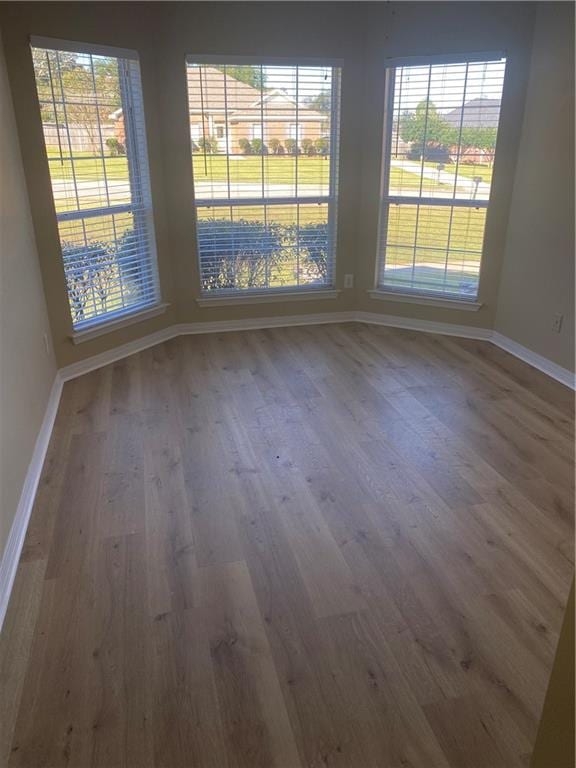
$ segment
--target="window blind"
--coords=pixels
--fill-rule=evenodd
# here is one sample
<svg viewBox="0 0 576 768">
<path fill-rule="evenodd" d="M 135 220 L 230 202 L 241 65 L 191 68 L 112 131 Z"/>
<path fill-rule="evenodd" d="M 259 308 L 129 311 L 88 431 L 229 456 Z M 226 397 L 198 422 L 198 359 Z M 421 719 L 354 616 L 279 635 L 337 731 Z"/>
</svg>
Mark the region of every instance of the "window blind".
<svg viewBox="0 0 576 768">
<path fill-rule="evenodd" d="M 377 286 L 384 290 L 474 301 L 477 297 L 487 209 L 489 204 L 506 60 L 497 54 L 471 60 L 392 66 L 387 70 L 384 155 L 380 220 Z"/>
<path fill-rule="evenodd" d="M 73 326 L 77 330 L 152 306 L 159 301 L 159 293 L 140 70 L 136 54 L 124 51 L 116 57 L 111 49 L 77 45 L 33 38 L 32 51 L 43 129 L 59 232 L 64 270 Z"/>
<path fill-rule="evenodd" d="M 333 286 L 334 278 L 340 88 L 340 67 L 332 65 L 297 64 L 200 60 L 189 57 L 187 63 L 190 138 L 192 149 L 197 238 L 202 293 L 265 292 Z"/>
</svg>

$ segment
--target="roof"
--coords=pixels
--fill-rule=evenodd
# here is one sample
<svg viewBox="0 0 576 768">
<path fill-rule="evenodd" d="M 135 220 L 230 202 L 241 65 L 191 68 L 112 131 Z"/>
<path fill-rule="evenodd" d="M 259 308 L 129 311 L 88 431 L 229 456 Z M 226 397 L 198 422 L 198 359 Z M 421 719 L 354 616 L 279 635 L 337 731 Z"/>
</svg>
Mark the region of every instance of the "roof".
<svg viewBox="0 0 576 768">
<path fill-rule="evenodd" d="M 326 120 L 327 116 L 302 104 L 297 105 L 295 99 L 281 89 L 264 90 L 264 96 L 261 90 L 223 73 L 215 67 L 204 66 L 187 68 L 189 109 L 190 113 L 199 115 L 204 112 L 215 116 L 227 114 L 232 121 L 252 121 L 259 120 L 263 112 L 265 120 L 295 121 L 297 112 L 299 120 Z M 118 120 L 122 115 L 122 107 L 109 115 L 109 119 Z"/>
<path fill-rule="evenodd" d="M 470 128 L 497 128 L 499 119 L 500 109 L 500 102 L 498 99 L 476 98 L 465 103 L 463 107 L 458 107 L 443 115 L 444 120 L 454 127 L 459 128 L 461 123 L 463 127 Z"/>
</svg>

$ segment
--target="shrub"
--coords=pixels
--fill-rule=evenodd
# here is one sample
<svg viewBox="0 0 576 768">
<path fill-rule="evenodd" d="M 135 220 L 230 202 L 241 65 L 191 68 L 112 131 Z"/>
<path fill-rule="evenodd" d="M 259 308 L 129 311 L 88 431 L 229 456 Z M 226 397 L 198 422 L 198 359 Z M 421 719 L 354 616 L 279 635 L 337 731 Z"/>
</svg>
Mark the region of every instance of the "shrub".
<svg viewBox="0 0 576 768">
<path fill-rule="evenodd" d="M 299 154 L 298 146 L 296 140 L 291 138 L 285 139 L 285 144 L 286 152 L 291 155 L 295 155 Z"/>
<path fill-rule="evenodd" d="M 239 139 L 239 147 L 241 152 L 246 155 L 249 155 L 253 154 L 253 150 L 251 142 L 246 138 L 244 137 Z"/>
<path fill-rule="evenodd" d="M 105 140 L 106 145 L 110 151 L 110 154 L 112 157 L 123 156 L 126 154 L 126 149 L 123 143 L 121 143 L 116 137 L 111 137 Z"/>
<path fill-rule="evenodd" d="M 301 145 L 302 150 L 305 155 L 312 156 L 316 154 L 316 151 L 313 140 L 306 138 L 302 140 Z"/>
<path fill-rule="evenodd" d="M 208 154 L 214 154 L 218 152 L 218 140 L 214 137 L 203 137 L 197 140 L 198 145 L 201 152 Z"/>
<path fill-rule="evenodd" d="M 203 290 L 265 287 L 268 283 L 270 270 L 281 258 L 283 241 L 286 235 L 286 228 L 278 224 L 266 224 L 261 221 L 249 221 L 241 219 L 233 222 L 226 219 L 198 219 L 197 232 L 200 249 L 207 248 L 212 249 L 211 256 L 212 267 L 210 274 L 201 278 Z"/>
<path fill-rule="evenodd" d="M 328 225 L 324 223 L 311 224 L 301 225 L 299 231 L 299 242 L 300 248 L 306 249 L 309 259 L 316 268 L 323 282 L 328 278 Z"/>
<path fill-rule="evenodd" d="M 329 152 L 329 141 L 327 137 L 323 137 L 315 140 L 314 144 L 316 151 L 317 155 L 327 156 Z"/>
<path fill-rule="evenodd" d="M 424 153 L 424 160 L 427 161 L 446 164 L 450 164 L 452 162 L 448 148 L 441 145 L 426 144 L 424 148 L 418 143 L 413 143 L 406 155 L 407 159 L 419 161 L 422 160 L 422 156 Z"/>
<path fill-rule="evenodd" d="M 259 155 L 263 155 L 268 154 L 268 149 L 266 145 L 261 139 L 256 138 L 251 141 L 253 153 Z"/>
<path fill-rule="evenodd" d="M 280 154 L 279 150 L 281 146 L 280 142 L 277 138 L 273 137 L 269 139 L 268 144 L 269 149 L 272 154 Z"/>
<path fill-rule="evenodd" d="M 64 242 L 62 246 L 63 263 L 69 298 L 74 322 L 78 322 L 86 318 L 86 308 L 96 297 L 104 306 L 111 288 L 117 281 L 116 263 L 114 253 L 109 244 L 95 241 L 88 246 Z"/>
</svg>

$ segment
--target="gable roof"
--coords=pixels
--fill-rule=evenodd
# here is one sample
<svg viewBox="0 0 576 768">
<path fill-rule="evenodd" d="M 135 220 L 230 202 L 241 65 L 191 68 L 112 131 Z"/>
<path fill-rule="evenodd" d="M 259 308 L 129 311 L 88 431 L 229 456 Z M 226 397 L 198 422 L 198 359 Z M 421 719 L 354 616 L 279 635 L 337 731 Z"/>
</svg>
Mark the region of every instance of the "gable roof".
<svg viewBox="0 0 576 768">
<path fill-rule="evenodd" d="M 454 127 L 459 128 L 461 123 L 463 127 L 488 128 L 497 128 L 499 119 L 500 109 L 500 101 L 497 99 L 491 99 L 479 97 L 471 100 L 465 103 L 463 107 L 458 107 L 443 115 L 444 120 Z"/>
<path fill-rule="evenodd" d="M 187 67 L 187 76 L 190 111 L 202 112 L 202 105 L 205 112 L 223 112 L 226 108 L 228 112 L 249 109 L 260 96 L 260 89 L 251 86 L 224 73 L 215 67 L 204 66 L 200 67 Z"/>
</svg>

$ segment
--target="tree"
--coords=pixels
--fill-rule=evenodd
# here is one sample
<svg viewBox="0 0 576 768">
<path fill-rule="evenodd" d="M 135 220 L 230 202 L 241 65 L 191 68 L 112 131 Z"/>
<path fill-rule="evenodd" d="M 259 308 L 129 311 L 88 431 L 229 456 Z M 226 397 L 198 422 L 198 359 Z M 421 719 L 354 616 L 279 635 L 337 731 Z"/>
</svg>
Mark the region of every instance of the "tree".
<svg viewBox="0 0 576 768">
<path fill-rule="evenodd" d="M 316 95 L 306 98 L 305 102 L 308 107 L 317 111 L 323 114 L 329 114 L 331 110 L 331 90 L 323 90 Z"/>
<path fill-rule="evenodd" d="M 223 72 L 225 71 L 226 75 L 255 88 L 260 89 L 265 87 L 266 75 L 260 66 L 242 65 L 238 66 L 230 65 L 226 65 L 226 67 L 217 67 Z"/>
<path fill-rule="evenodd" d="M 268 149 L 266 145 L 260 138 L 254 138 L 251 143 L 253 154 L 260 155 L 264 155 L 268 154 Z"/>
<path fill-rule="evenodd" d="M 405 141 L 419 144 L 432 142 L 443 145 L 456 144 L 458 132 L 438 113 L 433 101 L 423 100 L 418 104 L 414 113 L 405 113 L 400 120 L 400 137 Z"/>
<path fill-rule="evenodd" d="M 245 137 L 241 137 L 243 138 L 239 138 L 238 142 L 240 150 L 244 155 L 249 155 L 253 154 L 253 148 L 250 140 Z"/>
<path fill-rule="evenodd" d="M 304 154 L 311 156 L 315 155 L 316 151 L 314 143 L 310 138 L 304 138 L 301 143 L 302 150 Z"/>
<path fill-rule="evenodd" d="M 298 144 L 296 140 L 292 138 L 287 138 L 285 141 L 285 148 L 287 153 L 291 155 L 295 155 L 299 154 Z"/>
<path fill-rule="evenodd" d="M 272 154 L 276 154 L 274 155 L 280 154 L 281 144 L 281 143 L 277 138 L 273 137 L 271 138 L 270 138 L 268 142 L 268 146 Z"/>
</svg>

